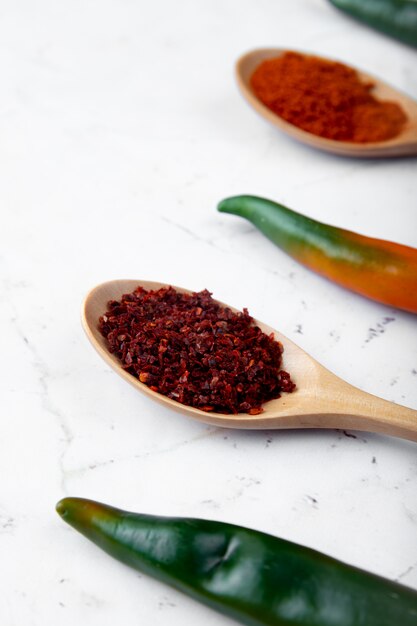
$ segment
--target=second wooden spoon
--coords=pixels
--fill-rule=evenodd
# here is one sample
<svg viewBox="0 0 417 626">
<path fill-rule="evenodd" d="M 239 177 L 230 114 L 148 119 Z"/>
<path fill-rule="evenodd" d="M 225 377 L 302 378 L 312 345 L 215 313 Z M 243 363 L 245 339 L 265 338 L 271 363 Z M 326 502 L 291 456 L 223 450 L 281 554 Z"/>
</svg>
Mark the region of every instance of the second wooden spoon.
<svg viewBox="0 0 417 626">
<path fill-rule="evenodd" d="M 253 92 L 250 83 L 250 79 L 257 66 L 265 60 L 278 57 L 284 54 L 287 50 L 272 48 L 253 50 L 240 57 L 236 64 L 236 73 L 238 85 L 243 96 L 259 115 L 282 131 L 296 139 L 315 148 L 344 156 L 373 158 L 380 157 L 390 157 L 412 155 L 417 155 L 417 102 L 383 82 L 362 72 L 358 71 L 359 77 L 365 82 L 373 82 L 375 87 L 372 93 L 377 99 L 395 101 L 401 106 L 409 119 L 401 133 L 396 137 L 392 139 L 375 143 L 357 143 L 333 140 L 321 137 L 303 130 L 281 118 L 262 103 Z"/>
</svg>

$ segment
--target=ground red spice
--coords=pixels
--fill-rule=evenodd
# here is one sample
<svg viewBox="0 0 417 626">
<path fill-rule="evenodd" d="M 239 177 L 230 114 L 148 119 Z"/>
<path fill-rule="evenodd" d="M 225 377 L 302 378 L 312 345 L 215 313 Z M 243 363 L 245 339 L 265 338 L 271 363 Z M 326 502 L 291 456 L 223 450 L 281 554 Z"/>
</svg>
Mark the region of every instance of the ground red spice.
<svg viewBox="0 0 417 626">
<path fill-rule="evenodd" d="M 99 320 L 99 329 L 108 342 L 108 349 L 120 359 L 125 369 L 152 389 L 181 403 L 207 411 L 257 414 L 263 411 L 261 404 L 269 400 L 280 397 L 281 392 L 291 392 L 296 388 L 289 374 L 281 369 L 283 346 L 272 337 L 265 334 L 256 325 L 246 309 L 236 313 L 216 303 L 207 290 L 191 294 L 180 293 L 171 287 L 148 291 L 139 286 L 133 293 L 122 296 L 121 301 L 109 301 L 107 311 Z"/>
<path fill-rule="evenodd" d="M 314 56 L 288 52 L 279 57 L 264 61 L 256 69 L 251 78 L 251 86 L 258 99 L 280 117 L 300 128 L 316 135 L 336 140 L 360 143 L 379 142 L 393 138 L 400 134 L 408 118 L 398 103 L 378 100 L 371 94 L 374 86 L 371 82 L 362 82 L 355 70 L 341 63 L 321 59 Z"/>
</svg>

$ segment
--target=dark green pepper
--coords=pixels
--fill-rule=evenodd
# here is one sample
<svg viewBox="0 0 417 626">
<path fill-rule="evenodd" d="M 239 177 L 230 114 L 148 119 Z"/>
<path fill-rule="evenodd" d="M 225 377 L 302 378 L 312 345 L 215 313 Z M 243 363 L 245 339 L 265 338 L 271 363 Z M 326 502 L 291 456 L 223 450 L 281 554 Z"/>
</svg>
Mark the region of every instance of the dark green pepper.
<svg viewBox="0 0 417 626">
<path fill-rule="evenodd" d="M 57 510 L 63 519 L 115 558 L 180 590 L 209 606 L 249 626 L 417 626 L 417 592 L 411 589 L 348 565 L 315 551 L 264 533 L 225 523 L 198 519 L 158 517 L 127 512 L 93 501 L 77 498 L 66 498 L 57 503 Z"/>
<path fill-rule="evenodd" d="M 329 0 L 333 5 L 344 12 L 374 28 L 407 44 L 417 47 L 417 4 L 416 0 Z"/>
</svg>

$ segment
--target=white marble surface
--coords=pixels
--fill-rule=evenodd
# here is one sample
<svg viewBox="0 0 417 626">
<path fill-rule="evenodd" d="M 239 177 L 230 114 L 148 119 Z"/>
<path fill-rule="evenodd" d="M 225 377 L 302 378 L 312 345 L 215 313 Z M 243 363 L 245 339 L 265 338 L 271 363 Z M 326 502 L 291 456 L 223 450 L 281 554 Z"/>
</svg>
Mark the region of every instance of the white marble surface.
<svg viewBox="0 0 417 626">
<path fill-rule="evenodd" d="M 2 626 L 99 625 L 127 624 L 226 626 L 230 621 L 176 592 L 117 563 L 64 524 L 54 512 L 55 502 L 65 495 L 85 496 L 136 511 L 214 518 L 254 527 L 299 542 L 417 588 L 417 444 L 387 437 L 349 432 L 241 432 L 205 427 L 152 403 L 112 373 L 87 344 L 78 319 L 83 295 L 97 283 L 117 277 L 152 279 L 214 292 L 215 297 L 248 311 L 280 330 L 349 382 L 392 401 L 417 408 L 417 318 L 348 293 L 298 266 L 241 219 L 216 213 L 216 203 L 225 196 L 246 192 L 271 197 L 316 218 L 368 234 L 417 246 L 417 160 L 361 162 L 328 156 L 295 143 L 260 121 L 240 98 L 233 80 L 233 60 L 252 47 L 279 46 L 313 51 L 349 62 L 380 76 L 417 98 L 416 52 L 348 20 L 323 0 L 202 1 L 85 0 L 61 1 L 3 0 L 0 4 L 1 323 L 2 333 L 0 455 L 0 617 Z"/>
</svg>

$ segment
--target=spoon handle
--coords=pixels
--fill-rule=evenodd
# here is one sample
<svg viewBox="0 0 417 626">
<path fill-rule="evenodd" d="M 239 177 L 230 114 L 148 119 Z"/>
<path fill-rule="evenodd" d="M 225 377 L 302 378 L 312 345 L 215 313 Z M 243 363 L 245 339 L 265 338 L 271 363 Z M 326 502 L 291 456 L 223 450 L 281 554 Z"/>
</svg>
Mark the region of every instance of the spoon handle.
<svg viewBox="0 0 417 626">
<path fill-rule="evenodd" d="M 371 397 L 370 401 L 365 399 L 362 408 L 363 413 L 360 417 L 354 416 L 351 418 L 361 422 L 356 427 L 362 430 L 370 430 L 374 432 L 399 437 L 417 442 L 417 411 L 377 398 Z"/>
<path fill-rule="evenodd" d="M 350 429 L 379 433 L 398 437 L 417 442 L 417 411 L 383 399 L 363 391 L 347 383 L 341 385 L 338 380 L 337 390 L 333 389 L 332 399 L 329 403 L 329 409 L 334 411 L 334 418 L 337 428 Z"/>
</svg>

